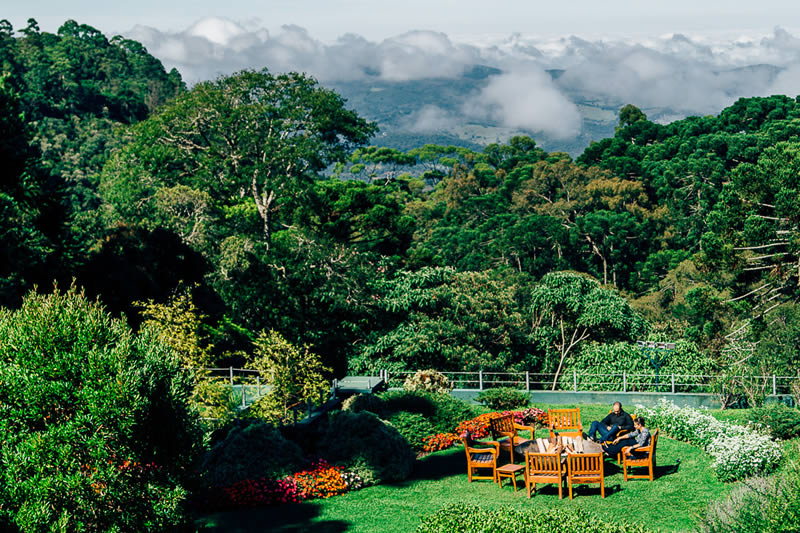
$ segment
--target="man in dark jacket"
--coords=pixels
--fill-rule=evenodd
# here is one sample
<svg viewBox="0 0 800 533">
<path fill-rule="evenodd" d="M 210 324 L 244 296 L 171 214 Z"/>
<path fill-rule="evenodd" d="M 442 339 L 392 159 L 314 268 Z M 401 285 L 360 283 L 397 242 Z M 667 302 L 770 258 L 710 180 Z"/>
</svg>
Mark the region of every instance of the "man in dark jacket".
<svg viewBox="0 0 800 533">
<path fill-rule="evenodd" d="M 632 430 L 634 426 L 631 416 L 623 410 L 620 402 L 615 402 L 610 413 L 601 421 L 593 421 L 588 432 L 588 437 L 590 440 L 597 441 L 596 433 L 599 432 L 601 441 L 605 441 L 613 439 L 620 430 L 628 431 Z"/>
</svg>

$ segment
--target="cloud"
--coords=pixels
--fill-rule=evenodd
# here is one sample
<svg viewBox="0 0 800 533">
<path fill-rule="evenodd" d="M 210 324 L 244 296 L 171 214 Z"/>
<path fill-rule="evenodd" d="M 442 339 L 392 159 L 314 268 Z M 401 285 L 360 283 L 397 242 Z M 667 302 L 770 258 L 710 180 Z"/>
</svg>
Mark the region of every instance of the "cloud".
<svg viewBox="0 0 800 533">
<path fill-rule="evenodd" d="M 540 132 L 557 139 L 562 139 L 578 135 L 581 125 L 581 117 L 576 106 L 559 91 L 548 74 L 541 70 L 529 70 L 508 73 L 492 77 L 486 87 L 477 95 L 468 100 L 464 105 L 465 114 L 471 117 L 490 121 L 511 128 L 517 128 L 535 132 Z"/>
<path fill-rule="evenodd" d="M 270 34 L 257 20 L 239 21 L 215 17 L 201 19 L 183 31 L 169 32 L 143 26 L 135 27 L 126 35 L 140 41 L 169 68 L 176 67 L 190 84 L 247 68 L 268 68 L 274 72 L 294 70 L 309 73 L 322 82 L 410 82 L 427 79 L 456 79 L 471 71 L 476 64 L 499 68 L 502 74 L 490 77 L 477 92 L 451 97 L 461 99 L 446 106 L 422 107 L 400 121 L 417 132 L 445 130 L 467 120 L 489 120 L 506 127 L 524 129 L 562 138 L 577 134 L 581 123 L 577 105 L 587 103 L 614 110 L 629 102 L 645 110 L 652 119 L 660 121 L 689 115 L 716 113 L 740 97 L 800 93 L 800 39 L 779 27 L 768 35 L 738 35 L 722 37 L 676 34 L 640 40 L 589 40 L 574 36 L 546 39 L 518 33 L 506 36 L 456 41 L 441 32 L 412 31 L 377 42 L 354 34 L 345 34 L 332 43 L 323 43 L 298 26 L 287 25 Z M 560 71 L 554 80 L 546 71 L 553 69 Z M 463 117 L 445 109 L 462 109 Z"/>
<path fill-rule="evenodd" d="M 412 132 L 419 133 L 425 133 L 445 131 L 458 125 L 458 118 L 437 106 L 433 105 L 426 105 L 402 120 L 401 124 L 406 129 Z"/>
</svg>

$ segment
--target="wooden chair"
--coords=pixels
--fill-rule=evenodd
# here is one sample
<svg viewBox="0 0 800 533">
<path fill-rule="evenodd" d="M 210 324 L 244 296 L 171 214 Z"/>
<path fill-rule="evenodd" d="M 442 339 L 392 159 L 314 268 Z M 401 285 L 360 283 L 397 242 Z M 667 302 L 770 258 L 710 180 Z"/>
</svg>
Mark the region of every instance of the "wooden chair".
<svg viewBox="0 0 800 533">
<path fill-rule="evenodd" d="M 569 488 L 569 498 L 573 499 L 573 492 L 572 488 L 573 484 L 594 483 L 600 483 L 601 489 L 601 496 L 605 498 L 604 489 L 604 462 L 602 453 L 596 454 L 573 454 L 567 455 L 567 477 Z"/>
<path fill-rule="evenodd" d="M 632 458 L 627 457 L 630 447 L 626 447 L 621 450 L 623 458 L 623 470 L 625 482 L 630 478 L 647 479 L 653 481 L 654 470 L 656 465 L 655 457 L 659 430 L 656 428 L 651 437 L 651 445 L 639 448 L 632 454 Z M 646 467 L 648 470 L 648 474 L 644 474 L 638 475 L 628 474 L 628 467 Z"/>
<path fill-rule="evenodd" d="M 556 432 L 560 435 L 575 437 L 583 437 L 583 427 L 581 422 L 580 407 L 573 409 L 548 409 L 548 421 L 550 436 L 555 436 Z"/>
<path fill-rule="evenodd" d="M 535 428 L 515 423 L 512 414 L 501 416 L 501 417 L 490 419 L 490 428 L 493 440 L 498 442 L 501 450 L 508 450 L 510 454 L 510 462 L 514 464 L 514 447 L 528 442 L 534 438 Z M 529 431 L 531 436 L 529 440 L 517 435 L 518 430 Z"/>
<path fill-rule="evenodd" d="M 531 492 L 536 490 L 536 483 L 558 483 L 559 499 L 563 499 L 563 483 L 565 471 L 560 455 L 556 454 L 536 453 L 529 452 L 525 454 L 525 481 L 529 499 L 531 496 Z"/>
<path fill-rule="evenodd" d="M 497 482 L 497 460 L 499 456 L 499 443 L 490 441 L 474 441 L 471 439 L 462 437 L 461 440 L 464 446 L 467 459 L 467 467 L 468 481 L 471 482 L 475 479 L 490 479 Z M 474 472 L 479 469 L 491 469 L 492 476 L 478 475 Z"/>
</svg>

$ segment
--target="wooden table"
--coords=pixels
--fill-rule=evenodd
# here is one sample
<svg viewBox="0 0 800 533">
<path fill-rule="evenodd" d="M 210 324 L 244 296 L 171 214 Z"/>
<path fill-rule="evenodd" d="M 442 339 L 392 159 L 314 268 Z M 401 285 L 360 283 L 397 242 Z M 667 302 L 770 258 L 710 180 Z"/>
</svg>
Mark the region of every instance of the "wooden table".
<svg viewBox="0 0 800 533">
<path fill-rule="evenodd" d="M 522 465 L 515 464 L 507 464 L 497 468 L 496 471 L 498 484 L 502 487 L 502 478 L 506 477 L 512 479 L 514 487 L 515 492 L 517 491 L 517 487 L 516 483 L 517 475 L 524 472 L 525 467 Z"/>
<path fill-rule="evenodd" d="M 534 453 L 544 453 L 546 450 L 540 450 L 536 440 L 533 440 L 514 446 L 514 453 L 524 456 L 525 452 Z M 587 439 L 582 439 L 581 443 L 583 448 L 583 453 L 602 453 L 603 449 L 600 443 L 593 442 Z"/>
</svg>

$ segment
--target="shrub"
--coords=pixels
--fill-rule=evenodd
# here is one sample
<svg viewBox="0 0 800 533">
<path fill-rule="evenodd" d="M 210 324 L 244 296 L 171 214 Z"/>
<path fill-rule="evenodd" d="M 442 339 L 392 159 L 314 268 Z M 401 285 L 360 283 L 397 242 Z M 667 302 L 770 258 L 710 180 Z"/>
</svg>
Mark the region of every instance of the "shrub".
<svg viewBox="0 0 800 533">
<path fill-rule="evenodd" d="M 713 458 L 712 467 L 720 480 L 728 482 L 771 471 L 779 462 L 782 456 L 780 446 L 768 436 L 752 428 L 717 420 L 712 416 L 690 408 L 680 408 L 663 399 L 655 409 L 637 407 L 638 414 L 644 416 L 651 428 L 657 428 L 672 437 L 704 448 Z"/>
<path fill-rule="evenodd" d="M 530 406 L 530 399 L 529 395 L 521 391 L 515 389 L 504 387 L 498 388 L 493 388 L 482 391 L 478 396 L 476 401 L 491 409 L 498 410 L 513 410 Z"/>
<path fill-rule="evenodd" d="M 791 408 L 781 403 L 768 403 L 764 407 L 752 409 L 752 416 L 755 422 L 762 424 L 768 428 L 771 435 L 776 438 L 786 440 L 800 436 L 800 410 L 795 408 Z"/>
<path fill-rule="evenodd" d="M 339 412 L 330 417 L 328 426 L 320 440 L 319 446 L 330 460 L 359 475 L 366 484 L 399 481 L 408 477 L 414 465 L 414 454 L 406 439 L 392 426 L 386 423 L 370 412 L 355 413 L 347 412 Z"/>
<path fill-rule="evenodd" d="M 565 533 L 630 533 L 647 531 L 640 525 L 630 525 L 616 518 L 612 523 L 582 509 L 530 509 L 522 510 L 510 507 L 492 508 L 485 508 L 467 504 L 453 504 L 423 518 L 417 529 L 417 533 L 449 533 L 468 532 L 515 533 L 521 531 L 532 533 L 549 533 L 555 530 Z"/>
<path fill-rule="evenodd" d="M 753 477 L 732 490 L 726 498 L 712 503 L 709 507 L 706 515 L 701 521 L 699 530 L 711 533 L 720 533 L 732 531 L 747 533 L 759 533 L 767 531 L 800 531 L 800 475 L 796 464 L 785 474 L 768 477 Z"/>
<path fill-rule="evenodd" d="M 4 528 L 28 531 L 61 530 L 130 531 L 159 531 L 179 529 L 186 521 L 185 500 L 187 493 L 183 486 L 199 437 L 197 424 L 187 408 L 192 386 L 176 355 L 147 327 L 136 336 L 123 321 L 112 318 L 103 308 L 72 289 L 65 293 L 29 294 L 16 312 L 0 308 L 0 493 L 0 523 Z"/>
<path fill-rule="evenodd" d="M 402 411 L 421 414 L 426 417 L 433 417 L 437 409 L 437 403 L 434 394 L 421 391 L 404 391 L 390 391 L 379 394 L 379 398 L 383 401 L 383 410 L 377 414 L 383 418 L 388 418 L 392 413 Z"/>
<path fill-rule="evenodd" d="M 418 391 L 390 391 L 378 395 L 383 403 L 376 414 L 385 419 L 390 417 L 393 413 L 402 411 L 419 414 L 429 419 L 437 432 L 451 432 L 455 424 L 459 421 L 474 417 L 479 413 L 479 408 L 453 397 L 449 394 L 433 393 Z"/>
<path fill-rule="evenodd" d="M 403 411 L 392 415 L 387 421 L 395 427 L 406 439 L 415 451 L 421 451 L 424 446 L 424 438 L 431 435 L 435 432 L 434 426 L 423 416 L 417 413 L 411 413 Z"/>
<path fill-rule="evenodd" d="M 432 394 L 431 398 L 436 408 L 430 420 L 438 432 L 452 432 L 455 424 L 459 421 L 471 418 L 480 414 L 480 408 L 446 394 Z"/>
<path fill-rule="evenodd" d="M 408 377 L 405 381 L 403 387 L 407 391 L 420 391 L 438 393 L 448 393 L 452 390 L 452 385 L 447 377 L 443 373 L 430 369 L 428 370 L 419 370 L 413 375 Z"/>
<path fill-rule="evenodd" d="M 356 394 L 345 399 L 342 404 L 342 410 L 354 412 L 369 411 L 380 416 L 385 410 L 385 405 L 383 400 L 375 394 Z"/>
<path fill-rule="evenodd" d="M 285 439 L 277 429 L 263 422 L 255 421 L 232 426 L 223 440 L 213 445 L 203 460 L 201 469 L 210 485 L 229 486 L 237 482 L 249 479 L 277 479 L 294 472 L 302 468 L 303 460 L 300 448 L 295 444 Z"/>
</svg>

